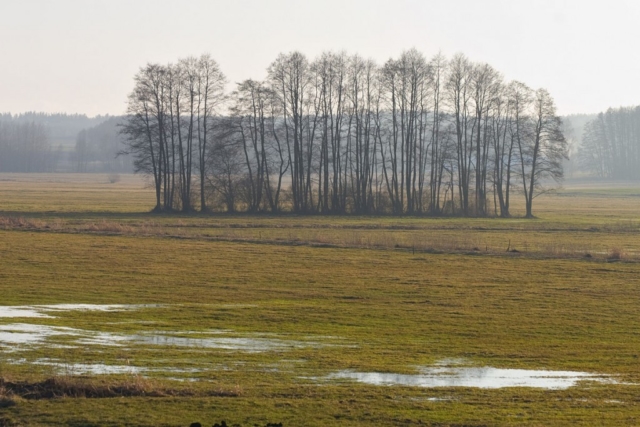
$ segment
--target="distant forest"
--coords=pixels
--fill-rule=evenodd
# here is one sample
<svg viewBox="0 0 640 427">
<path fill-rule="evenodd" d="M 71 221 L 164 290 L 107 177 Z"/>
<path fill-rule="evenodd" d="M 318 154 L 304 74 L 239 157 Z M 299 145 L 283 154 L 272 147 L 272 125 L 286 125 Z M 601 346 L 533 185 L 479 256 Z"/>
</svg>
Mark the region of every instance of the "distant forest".
<svg viewBox="0 0 640 427">
<path fill-rule="evenodd" d="M 92 118 L 82 115 L 36 113 L 32 112 L 17 115 L 0 114 L 0 172 L 66 172 L 133 173 L 132 159 L 127 156 L 116 156 L 123 147 L 118 125 L 122 121 L 123 117 L 107 116 L 99 116 Z"/>
<path fill-rule="evenodd" d="M 598 114 L 595 118 L 587 123 L 584 129 L 579 160 L 580 168 L 597 177 L 628 180 L 640 180 L 640 106 L 626 108 L 610 109 L 603 113 Z"/>
</svg>

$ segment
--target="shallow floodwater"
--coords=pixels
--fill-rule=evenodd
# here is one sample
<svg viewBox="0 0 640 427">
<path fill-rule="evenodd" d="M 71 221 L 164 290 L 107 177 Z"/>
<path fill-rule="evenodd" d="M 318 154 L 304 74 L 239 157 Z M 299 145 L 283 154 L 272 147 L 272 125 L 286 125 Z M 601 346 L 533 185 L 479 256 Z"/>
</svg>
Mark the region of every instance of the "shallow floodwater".
<svg viewBox="0 0 640 427">
<path fill-rule="evenodd" d="M 211 348 L 242 351 L 249 352 L 259 352 L 289 348 L 302 345 L 303 344 L 293 341 L 285 341 L 277 339 L 224 337 L 208 338 L 189 338 L 161 335 L 137 335 L 130 338 L 138 344 L 147 344 L 165 346 L 190 347 L 197 348 Z"/>
<path fill-rule="evenodd" d="M 32 307 L 22 306 L 0 306 L 0 318 L 50 318 L 52 317 L 37 310 Z"/>
<path fill-rule="evenodd" d="M 64 362 L 58 359 L 43 358 L 32 360 L 22 359 L 5 359 L 6 363 L 17 365 L 22 365 L 26 364 L 33 365 L 51 367 L 59 374 L 66 375 L 101 375 L 124 374 L 132 374 L 136 375 L 152 373 L 181 374 L 196 374 L 206 371 L 201 368 L 180 368 L 168 366 L 164 367 L 156 367 L 152 368 L 127 364 L 125 365 L 115 365 L 99 363 L 80 363 Z M 188 377 L 186 378 L 175 378 L 181 380 L 196 380 Z"/>
<path fill-rule="evenodd" d="M 286 340 L 274 337 L 265 338 L 264 334 L 259 337 L 224 337 L 232 331 L 217 330 L 198 333 L 200 337 L 183 337 L 179 335 L 195 333 L 190 331 L 179 331 L 174 334 L 158 332 L 129 335 L 41 325 L 34 325 L 23 323 L 0 325 L 0 345 L 43 345 L 49 347 L 55 346 L 49 338 L 60 336 L 73 337 L 71 343 L 81 346 L 93 345 L 108 346 L 121 346 L 129 344 L 202 348 L 206 348 L 252 352 L 272 351 L 305 346 L 317 346 L 317 343 Z M 68 311 L 93 311 L 108 312 L 130 310 L 152 307 L 162 307 L 158 305 L 126 305 L 118 304 L 106 305 L 84 304 L 56 304 L 54 305 L 8 306 L 0 306 L 0 318 L 53 318 L 49 313 Z"/>
<path fill-rule="evenodd" d="M 52 305 L 39 305 L 33 306 L 36 310 L 53 311 L 99 311 L 104 312 L 117 311 L 134 310 L 142 308 L 155 307 L 160 307 L 160 305 L 130 304 L 101 304 L 103 305 L 95 304 L 54 304 Z"/>
<path fill-rule="evenodd" d="M 0 325 L 0 343 L 16 345 L 23 344 L 29 344 L 31 345 L 43 343 L 47 338 L 57 336 L 74 336 L 78 335 L 78 330 L 72 328 L 20 323 L 14 324 Z"/>
<path fill-rule="evenodd" d="M 158 305 L 136 305 L 114 304 L 109 305 L 87 304 L 54 304 L 52 305 L 13 306 L 0 306 L 0 318 L 50 318 L 54 317 L 46 313 L 51 312 L 74 311 L 99 311 L 103 312 L 133 310 L 148 307 L 158 307 Z"/>
<path fill-rule="evenodd" d="M 55 369 L 59 374 L 66 375 L 107 375 L 128 374 L 137 375 L 147 371 L 146 369 L 127 365 L 110 365 L 95 363 L 64 363 L 45 360 L 38 360 L 31 363 L 35 365 L 49 366 Z"/>
<path fill-rule="evenodd" d="M 582 372 L 514 369 L 502 369 L 490 367 L 436 367 L 424 367 L 420 373 L 416 375 L 369 372 L 342 371 L 329 375 L 327 379 L 347 379 L 368 384 L 386 386 L 400 385 L 430 388 L 441 387 L 467 387 L 491 389 L 510 387 L 528 387 L 560 390 L 575 386 L 579 381 L 586 380 L 610 383 L 615 382 L 610 377 Z"/>
<path fill-rule="evenodd" d="M 93 331 L 72 328 L 22 323 L 0 325 L 0 346 L 7 345 L 14 347 L 18 345 L 23 345 L 32 347 L 39 346 L 50 348 L 57 346 L 51 341 L 58 337 L 67 337 L 65 345 L 88 346 L 116 346 L 139 345 L 185 347 L 229 350 L 247 352 L 258 352 L 284 350 L 291 348 L 309 346 L 319 346 L 314 342 L 304 342 L 274 338 L 230 337 L 220 336 L 229 333 L 229 331 L 211 331 L 205 335 L 215 335 L 209 337 L 187 338 L 164 333 L 138 334 L 132 335 Z"/>
</svg>

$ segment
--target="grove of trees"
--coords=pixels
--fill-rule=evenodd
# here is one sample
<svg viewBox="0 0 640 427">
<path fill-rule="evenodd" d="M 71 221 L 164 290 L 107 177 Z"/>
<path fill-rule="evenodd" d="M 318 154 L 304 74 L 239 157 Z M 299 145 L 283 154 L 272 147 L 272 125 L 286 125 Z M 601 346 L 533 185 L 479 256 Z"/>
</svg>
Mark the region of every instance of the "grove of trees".
<svg viewBox="0 0 640 427">
<path fill-rule="evenodd" d="M 226 211 L 355 214 L 414 214 L 484 216 L 490 215 L 509 216 L 514 189 L 521 195 L 527 216 L 532 216 L 533 200 L 553 182 L 563 179 L 562 162 L 567 156 L 567 145 L 551 94 L 543 89 L 534 90 L 520 82 L 505 82 L 501 74 L 488 64 L 473 62 L 460 53 L 449 59 L 439 54 L 429 60 L 413 48 L 381 65 L 357 55 L 328 52 L 311 61 L 300 52 L 279 55 L 268 68 L 265 81 L 248 80 L 238 83 L 232 93 L 225 93 L 226 79 L 217 63 L 209 55 L 184 59 L 170 65 L 148 64 L 137 73 L 122 131 L 126 142 L 123 152 L 133 155 L 136 171 L 149 175 L 154 183 L 157 211 L 221 210 Z"/>
</svg>

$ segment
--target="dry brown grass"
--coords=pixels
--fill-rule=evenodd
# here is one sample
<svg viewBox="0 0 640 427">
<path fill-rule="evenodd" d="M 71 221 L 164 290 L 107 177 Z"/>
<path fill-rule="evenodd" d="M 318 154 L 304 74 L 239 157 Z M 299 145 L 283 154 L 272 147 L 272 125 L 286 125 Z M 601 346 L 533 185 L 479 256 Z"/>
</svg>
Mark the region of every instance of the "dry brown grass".
<svg viewBox="0 0 640 427">
<path fill-rule="evenodd" d="M 609 252 L 607 258 L 609 260 L 621 260 L 627 258 L 627 254 L 625 252 L 622 248 L 615 246 L 617 247 L 612 247 Z"/>
<path fill-rule="evenodd" d="M 118 222 L 103 220 L 99 221 L 84 224 L 79 227 L 77 231 L 90 232 L 104 233 L 125 234 L 133 232 L 133 228 Z"/>
<path fill-rule="evenodd" d="M 81 234 L 116 235 L 243 243 L 255 243 L 282 246 L 300 246 L 411 251 L 415 253 L 470 253 L 501 256 L 518 252 L 519 256 L 553 258 L 585 258 L 585 254 L 591 254 L 588 258 L 634 262 L 640 260 L 640 253 L 634 240 L 629 238 L 636 233 L 601 233 L 593 237 L 591 232 L 582 230 L 553 230 L 537 233 L 525 232 L 513 229 L 502 229 L 499 224 L 494 228 L 467 228 L 456 230 L 450 225 L 441 226 L 427 221 L 420 225 L 384 224 L 334 224 L 328 227 L 314 218 L 306 219 L 286 228 L 286 222 L 271 224 L 270 220 L 261 217 L 232 219 L 239 222 L 226 223 L 218 218 L 161 218 L 157 219 L 139 218 L 45 218 L 22 216 L 0 216 L 0 229 Z M 615 244 L 614 237 L 624 238 L 621 245 Z"/>
<path fill-rule="evenodd" d="M 13 406 L 22 399 L 31 400 L 59 398 L 102 398 L 143 396 L 148 397 L 166 397 L 212 396 L 235 397 L 241 393 L 237 388 L 233 390 L 219 390 L 197 391 L 188 387 L 174 388 L 167 388 L 156 381 L 137 375 L 123 380 L 117 381 L 91 378 L 80 376 L 56 376 L 40 381 L 33 382 L 25 381 L 10 381 L 0 377 L 0 407 Z"/>
<path fill-rule="evenodd" d="M 44 226 L 44 224 L 41 220 L 30 219 L 20 216 L 15 217 L 13 216 L 9 216 L 7 217 L 0 217 L 0 227 L 4 229 L 14 229 L 18 228 L 29 229 L 40 228 Z"/>
<path fill-rule="evenodd" d="M 8 389 L 2 385 L 0 388 L 0 409 L 10 407 L 15 405 L 19 402 L 19 397 L 17 396 Z"/>
</svg>

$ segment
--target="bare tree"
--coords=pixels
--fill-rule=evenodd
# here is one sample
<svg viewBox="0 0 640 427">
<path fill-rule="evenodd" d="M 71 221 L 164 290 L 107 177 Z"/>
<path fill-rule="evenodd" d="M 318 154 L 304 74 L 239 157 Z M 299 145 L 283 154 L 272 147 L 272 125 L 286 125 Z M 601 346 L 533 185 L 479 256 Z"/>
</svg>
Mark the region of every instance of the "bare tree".
<svg viewBox="0 0 640 427">
<path fill-rule="evenodd" d="M 469 198 L 472 156 L 473 156 L 473 118 L 471 114 L 471 103 L 472 89 L 471 85 L 472 69 L 472 64 L 463 54 L 457 54 L 450 62 L 450 69 L 447 84 L 447 91 L 449 102 L 452 108 L 456 134 L 458 185 L 460 203 L 464 215 L 469 215 Z"/>
<path fill-rule="evenodd" d="M 134 79 L 135 83 L 134 89 L 129 96 L 127 119 L 122 128 L 122 133 L 125 137 L 126 148 L 122 152 L 134 155 L 134 171 L 152 176 L 156 195 L 156 205 L 153 211 L 163 211 L 166 207 L 163 191 L 167 183 L 163 178 L 165 175 L 164 170 L 163 153 L 164 149 L 163 132 L 164 105 L 162 101 L 162 87 L 166 71 L 164 67 L 156 64 L 149 64 L 140 70 Z"/>
<path fill-rule="evenodd" d="M 236 118 L 237 131 L 241 138 L 247 171 L 250 194 L 249 211 L 253 212 L 259 210 L 266 196 L 272 209 L 274 204 L 270 180 L 270 175 L 268 157 L 268 141 L 270 133 L 267 122 L 268 109 L 270 94 L 268 89 L 261 83 L 252 80 L 248 80 L 238 84 L 237 90 L 233 93 L 234 103 L 231 114 Z"/>
<path fill-rule="evenodd" d="M 509 208 L 513 158 L 514 143 L 515 139 L 509 132 L 509 127 L 512 116 L 511 103 L 508 97 L 508 88 L 503 86 L 501 91 L 493 99 L 490 114 L 490 132 L 493 150 L 493 156 L 494 168 L 493 172 L 494 196 L 494 210 L 498 211 L 496 200 L 496 195 L 499 203 L 499 210 L 500 216 L 504 218 L 510 216 Z"/>
<path fill-rule="evenodd" d="M 474 118 L 476 151 L 475 158 L 475 205 L 476 215 L 481 216 L 486 216 L 487 198 L 487 189 L 486 189 L 489 154 L 489 119 L 490 121 L 489 112 L 500 88 L 500 84 L 501 76 L 492 67 L 487 64 L 478 64 L 473 67 L 471 78 L 471 86 L 473 93 L 472 97 L 475 105 L 475 120 Z"/>
<path fill-rule="evenodd" d="M 196 86 L 197 108 L 196 114 L 197 118 L 198 160 L 198 166 L 200 177 L 200 208 L 202 212 L 207 210 L 205 191 L 207 150 L 210 144 L 211 134 L 209 131 L 212 124 L 212 116 L 218 112 L 225 100 L 224 87 L 225 89 L 226 79 L 219 66 L 208 54 L 203 54 L 196 62 L 197 81 Z"/>
<path fill-rule="evenodd" d="M 443 141 L 443 132 L 441 130 L 441 126 L 445 119 L 444 109 L 442 107 L 442 93 L 443 83 L 447 69 L 447 62 L 445 57 L 439 53 L 429 63 L 429 74 L 433 100 L 432 105 L 432 122 L 430 140 L 430 145 L 431 151 L 430 156 L 429 199 L 429 210 L 431 214 L 438 214 L 441 212 L 440 203 L 440 197 L 442 189 L 442 184 L 447 156 L 446 145 Z"/>
<path fill-rule="evenodd" d="M 526 217 L 533 217 L 532 211 L 533 199 L 548 190 L 544 185 L 546 179 L 552 179 L 556 182 L 560 182 L 563 177 L 562 161 L 567 158 L 567 143 L 562 132 L 562 120 L 557 116 L 554 102 L 549 93 L 544 89 L 539 89 L 535 93 L 532 105 L 531 118 L 531 127 L 527 143 L 523 143 L 523 138 L 518 139 L 523 188 L 526 204 Z"/>
<path fill-rule="evenodd" d="M 227 212 L 231 213 L 236 212 L 238 204 L 242 191 L 241 187 L 245 177 L 245 166 L 242 153 L 242 143 L 236 131 L 237 127 L 236 118 L 227 118 L 219 121 L 216 125 L 216 137 L 211 149 L 208 154 L 207 164 L 208 166 L 206 175 L 209 189 L 210 187 L 216 199 L 216 196 Z"/>
<path fill-rule="evenodd" d="M 310 122 L 305 114 L 310 106 L 307 97 L 311 83 L 309 71 L 309 64 L 305 56 L 297 51 L 286 55 L 282 54 L 269 66 L 268 73 L 272 91 L 279 103 L 285 132 L 284 137 L 288 152 L 289 168 L 291 175 L 291 186 L 294 212 L 308 212 L 311 207 L 310 198 L 310 191 L 311 187 L 309 166 L 312 158 L 313 138 L 313 131 L 310 127 Z"/>
</svg>

